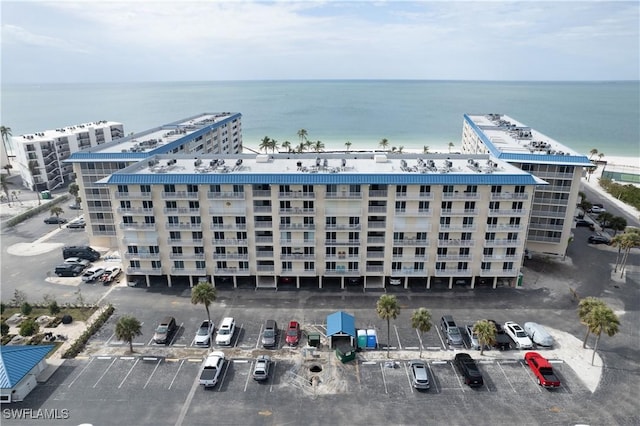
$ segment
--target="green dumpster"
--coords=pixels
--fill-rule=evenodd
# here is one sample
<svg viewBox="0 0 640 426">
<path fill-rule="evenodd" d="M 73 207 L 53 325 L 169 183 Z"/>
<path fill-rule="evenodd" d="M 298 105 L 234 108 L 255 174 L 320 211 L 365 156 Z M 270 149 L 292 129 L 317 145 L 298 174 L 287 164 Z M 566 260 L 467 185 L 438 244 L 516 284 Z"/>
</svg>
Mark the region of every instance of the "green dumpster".
<svg viewBox="0 0 640 426">
<path fill-rule="evenodd" d="M 349 348 L 349 350 L 345 349 L 342 349 L 346 352 L 343 352 L 340 348 L 336 348 L 335 353 L 338 359 L 343 363 L 345 363 L 354 360 L 356 357 L 356 352 L 354 348 Z"/>
<path fill-rule="evenodd" d="M 521 272 L 518 276 L 517 283 L 517 287 L 522 287 L 523 285 L 523 275 Z"/>
<path fill-rule="evenodd" d="M 46 190 L 41 192 L 41 198 L 44 199 L 51 199 L 51 195 L 50 191 Z"/>
<path fill-rule="evenodd" d="M 320 334 L 318 333 L 308 333 L 307 338 L 309 346 L 312 346 L 317 348 L 320 347 Z"/>
</svg>

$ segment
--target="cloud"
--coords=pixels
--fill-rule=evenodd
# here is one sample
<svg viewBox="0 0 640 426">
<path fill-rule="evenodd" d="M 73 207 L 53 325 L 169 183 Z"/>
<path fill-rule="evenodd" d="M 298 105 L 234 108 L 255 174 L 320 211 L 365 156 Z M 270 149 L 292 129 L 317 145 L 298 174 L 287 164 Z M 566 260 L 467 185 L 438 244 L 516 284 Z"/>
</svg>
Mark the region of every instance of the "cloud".
<svg viewBox="0 0 640 426">
<path fill-rule="evenodd" d="M 25 45 L 37 47 L 47 48 L 74 53 L 79 53 L 83 54 L 90 52 L 86 47 L 79 44 L 58 38 L 44 35 L 36 34 L 16 25 L 4 24 L 6 25 L 2 25 L 2 37 L 3 43 L 17 45 Z"/>
</svg>

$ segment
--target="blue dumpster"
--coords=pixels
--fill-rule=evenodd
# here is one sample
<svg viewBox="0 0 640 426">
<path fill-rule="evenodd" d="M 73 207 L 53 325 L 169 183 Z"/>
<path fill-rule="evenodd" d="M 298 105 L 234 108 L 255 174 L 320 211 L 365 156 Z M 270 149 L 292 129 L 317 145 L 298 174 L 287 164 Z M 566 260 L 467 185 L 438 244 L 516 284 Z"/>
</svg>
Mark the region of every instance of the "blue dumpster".
<svg viewBox="0 0 640 426">
<path fill-rule="evenodd" d="M 377 346 L 377 334 L 375 329 L 368 329 L 367 332 L 367 348 L 374 348 L 374 350 Z"/>
<path fill-rule="evenodd" d="M 367 335 L 366 330 L 357 330 L 357 346 L 358 348 L 363 349 L 367 347 Z"/>
</svg>

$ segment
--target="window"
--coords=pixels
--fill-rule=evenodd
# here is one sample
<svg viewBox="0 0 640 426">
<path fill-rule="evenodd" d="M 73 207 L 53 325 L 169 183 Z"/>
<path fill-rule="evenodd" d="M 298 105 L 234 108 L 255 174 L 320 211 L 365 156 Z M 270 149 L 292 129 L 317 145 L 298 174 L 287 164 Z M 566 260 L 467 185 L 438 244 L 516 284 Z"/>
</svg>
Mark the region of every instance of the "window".
<svg viewBox="0 0 640 426">
<path fill-rule="evenodd" d="M 144 219 L 145 224 L 154 224 L 155 222 L 155 217 L 153 216 L 145 216 Z"/>
<path fill-rule="evenodd" d="M 429 185 L 421 185 L 420 188 L 420 195 L 423 196 L 427 194 L 430 194 L 431 190 L 431 186 Z"/>
<path fill-rule="evenodd" d="M 223 225 L 223 217 L 218 217 L 214 216 L 213 218 L 212 216 L 212 224 L 217 225 Z"/>
<path fill-rule="evenodd" d="M 484 248 L 483 253 L 483 255 L 488 256 L 492 256 L 493 254 L 493 248 Z"/>
<path fill-rule="evenodd" d="M 464 206 L 465 212 L 470 212 L 475 210 L 476 204 L 475 202 L 471 201 L 467 201 Z"/>
<path fill-rule="evenodd" d="M 171 216 L 167 217 L 168 224 L 179 224 L 179 217 L 175 216 Z"/>
<path fill-rule="evenodd" d="M 424 262 L 414 262 L 414 270 L 419 271 L 425 270 L 424 269 Z"/>
<path fill-rule="evenodd" d="M 404 238 L 404 232 L 394 232 L 393 237 L 394 240 L 403 240 Z"/>
<path fill-rule="evenodd" d="M 510 225 L 520 225 L 520 218 L 518 217 L 511 217 L 510 220 Z"/>
<path fill-rule="evenodd" d="M 464 217 L 463 220 L 463 228 L 470 228 L 473 226 L 474 218 L 472 217 Z"/>
<path fill-rule="evenodd" d="M 326 225 L 330 226 L 334 226 L 337 224 L 337 220 L 336 217 L 326 217 Z"/>
<path fill-rule="evenodd" d="M 190 219 L 190 223 L 193 225 L 197 225 L 201 224 L 201 217 L 199 216 L 191 216 Z"/>
<path fill-rule="evenodd" d="M 437 250 L 437 255 L 440 256 L 446 256 L 447 254 L 448 249 L 445 247 L 438 247 Z"/>
<path fill-rule="evenodd" d="M 406 202 L 404 201 L 396 201 L 395 206 L 395 210 L 398 212 L 405 212 L 406 208 Z"/>
<path fill-rule="evenodd" d="M 199 209 L 199 201 L 189 201 L 189 208 L 192 209 Z"/>
<path fill-rule="evenodd" d="M 508 270 L 512 270 L 513 268 L 513 262 L 504 262 L 503 265 L 503 270 L 507 271 Z"/>
<path fill-rule="evenodd" d="M 123 216 L 123 223 L 128 224 L 132 224 L 134 223 L 133 218 L 132 216 Z"/>
<path fill-rule="evenodd" d="M 195 262 L 195 265 L 197 269 L 206 269 L 206 262 L 201 260 L 199 260 Z"/>
<path fill-rule="evenodd" d="M 435 267 L 436 270 L 446 270 L 446 262 L 436 262 Z"/>
<path fill-rule="evenodd" d="M 446 227 L 450 227 L 449 226 L 451 222 L 451 218 L 449 217 L 440 217 L 440 225 L 442 225 Z"/>
<path fill-rule="evenodd" d="M 120 201 L 120 207 L 124 209 L 128 209 L 131 208 L 131 202 L 129 201 Z"/>
<path fill-rule="evenodd" d="M 402 269 L 402 262 L 392 262 L 392 270 L 397 271 Z"/>
<path fill-rule="evenodd" d="M 184 261 L 178 260 L 180 261 L 174 261 L 174 268 L 177 269 L 184 269 Z"/>
<path fill-rule="evenodd" d="M 493 232 L 487 232 L 489 233 L 485 233 L 485 240 L 490 241 L 491 241 L 495 240 L 495 235 L 497 235 Z"/>
<path fill-rule="evenodd" d="M 126 185 L 118 185 L 117 187 L 117 191 L 121 193 L 128 193 L 128 186 Z"/>
<path fill-rule="evenodd" d="M 198 232 L 192 232 L 192 239 L 195 240 L 202 240 L 203 236 L 203 233 L 200 231 L 196 231 Z"/>
<path fill-rule="evenodd" d="M 449 233 L 447 232 L 440 232 L 438 235 L 438 240 L 442 240 L 441 241 L 445 240 L 449 240 Z"/>
<path fill-rule="evenodd" d="M 177 246 L 173 246 L 172 249 L 172 254 L 177 255 L 181 255 L 183 254 L 183 250 L 182 247 Z"/>
<path fill-rule="evenodd" d="M 405 185 L 397 185 L 396 188 L 396 193 L 397 195 L 406 196 L 407 188 L 407 186 Z"/>
<path fill-rule="evenodd" d="M 463 232 L 462 234 L 461 232 L 461 240 L 463 240 L 467 241 L 472 239 L 472 233 L 467 232 Z"/>
<path fill-rule="evenodd" d="M 419 201 L 418 206 L 419 211 L 425 211 L 429 209 L 430 205 L 428 201 Z"/>
<path fill-rule="evenodd" d="M 153 209 L 153 202 L 149 200 L 144 200 L 142 203 L 144 209 Z"/>
<path fill-rule="evenodd" d="M 511 247 L 506 249 L 506 255 L 509 256 L 514 256 L 516 253 L 516 248 Z"/>
<path fill-rule="evenodd" d="M 502 186 L 498 185 L 495 185 L 491 186 L 491 193 L 496 194 L 500 194 L 502 191 Z"/>
<path fill-rule="evenodd" d="M 417 232 L 416 235 L 416 239 L 422 241 L 424 241 L 428 239 L 427 237 L 427 233 L 423 232 Z"/>
<path fill-rule="evenodd" d="M 235 185 L 234 183 L 233 188 L 233 192 L 238 194 L 243 193 L 244 193 L 244 186 L 242 185 Z"/>
<path fill-rule="evenodd" d="M 477 193 L 477 185 L 467 185 L 465 192 L 468 193 L 473 193 L 473 194 Z"/>
<path fill-rule="evenodd" d="M 457 267 L 457 268 L 459 271 L 463 271 L 468 269 L 468 263 L 466 262 L 458 262 Z"/>
<path fill-rule="evenodd" d="M 516 185 L 515 188 L 515 193 L 521 194 L 525 193 L 525 186 L 521 185 Z"/>
<path fill-rule="evenodd" d="M 441 205 L 442 210 L 446 210 L 445 211 L 451 210 L 452 206 L 452 202 L 442 202 Z"/>
<path fill-rule="evenodd" d="M 512 205 L 512 209 L 515 210 L 522 210 L 523 206 L 523 202 L 513 202 Z"/>
<path fill-rule="evenodd" d="M 170 234 L 170 239 L 174 241 L 178 241 L 181 240 L 181 233 L 178 231 L 171 231 Z"/>
<path fill-rule="evenodd" d="M 454 186 L 452 185 L 443 185 L 443 193 L 454 193 Z"/>
<path fill-rule="evenodd" d="M 497 225 L 498 218 L 494 217 L 488 217 L 487 220 L 487 225 L 493 225 L 493 226 Z"/>
<path fill-rule="evenodd" d="M 167 193 L 171 193 L 176 192 L 175 189 L 175 185 L 171 184 L 165 184 L 164 187 L 164 192 Z"/>
<path fill-rule="evenodd" d="M 469 256 L 470 252 L 470 249 L 467 247 L 461 247 L 459 250 L 459 255 L 462 256 Z"/>
<path fill-rule="evenodd" d="M 194 254 L 204 254 L 204 247 L 194 247 Z"/>
<path fill-rule="evenodd" d="M 187 187 L 187 192 L 190 193 L 197 193 L 198 191 L 198 185 L 188 184 Z"/>
<path fill-rule="evenodd" d="M 216 184 L 212 185 L 210 185 L 209 190 L 209 192 L 216 193 L 220 193 L 221 191 L 221 186 Z"/>
<path fill-rule="evenodd" d="M 491 262 L 482 262 L 481 264 L 481 268 L 483 271 L 487 271 L 491 269 Z"/>
<path fill-rule="evenodd" d="M 500 203 L 498 202 L 490 202 L 489 205 L 489 209 L 492 210 L 499 210 L 500 208 Z"/>
<path fill-rule="evenodd" d="M 138 260 L 131 260 L 130 263 L 130 267 L 133 268 L 140 268 L 140 261 Z"/>
<path fill-rule="evenodd" d="M 315 268 L 315 262 L 304 262 L 304 270 L 307 271 L 313 271 Z"/>
</svg>

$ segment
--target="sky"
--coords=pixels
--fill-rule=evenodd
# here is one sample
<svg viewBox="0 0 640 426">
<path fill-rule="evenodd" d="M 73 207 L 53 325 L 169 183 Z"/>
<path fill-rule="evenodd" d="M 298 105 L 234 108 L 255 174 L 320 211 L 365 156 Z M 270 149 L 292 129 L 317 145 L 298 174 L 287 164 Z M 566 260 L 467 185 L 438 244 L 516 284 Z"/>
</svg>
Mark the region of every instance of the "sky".
<svg viewBox="0 0 640 426">
<path fill-rule="evenodd" d="M 66 1 L 1 1 L 1 83 L 54 83 L 176 81 L 357 79 L 599 81 L 640 80 L 640 1 L 532 1 L 518 2 L 496 1 L 286 1 L 264 2 L 234 1 Z"/>
</svg>

